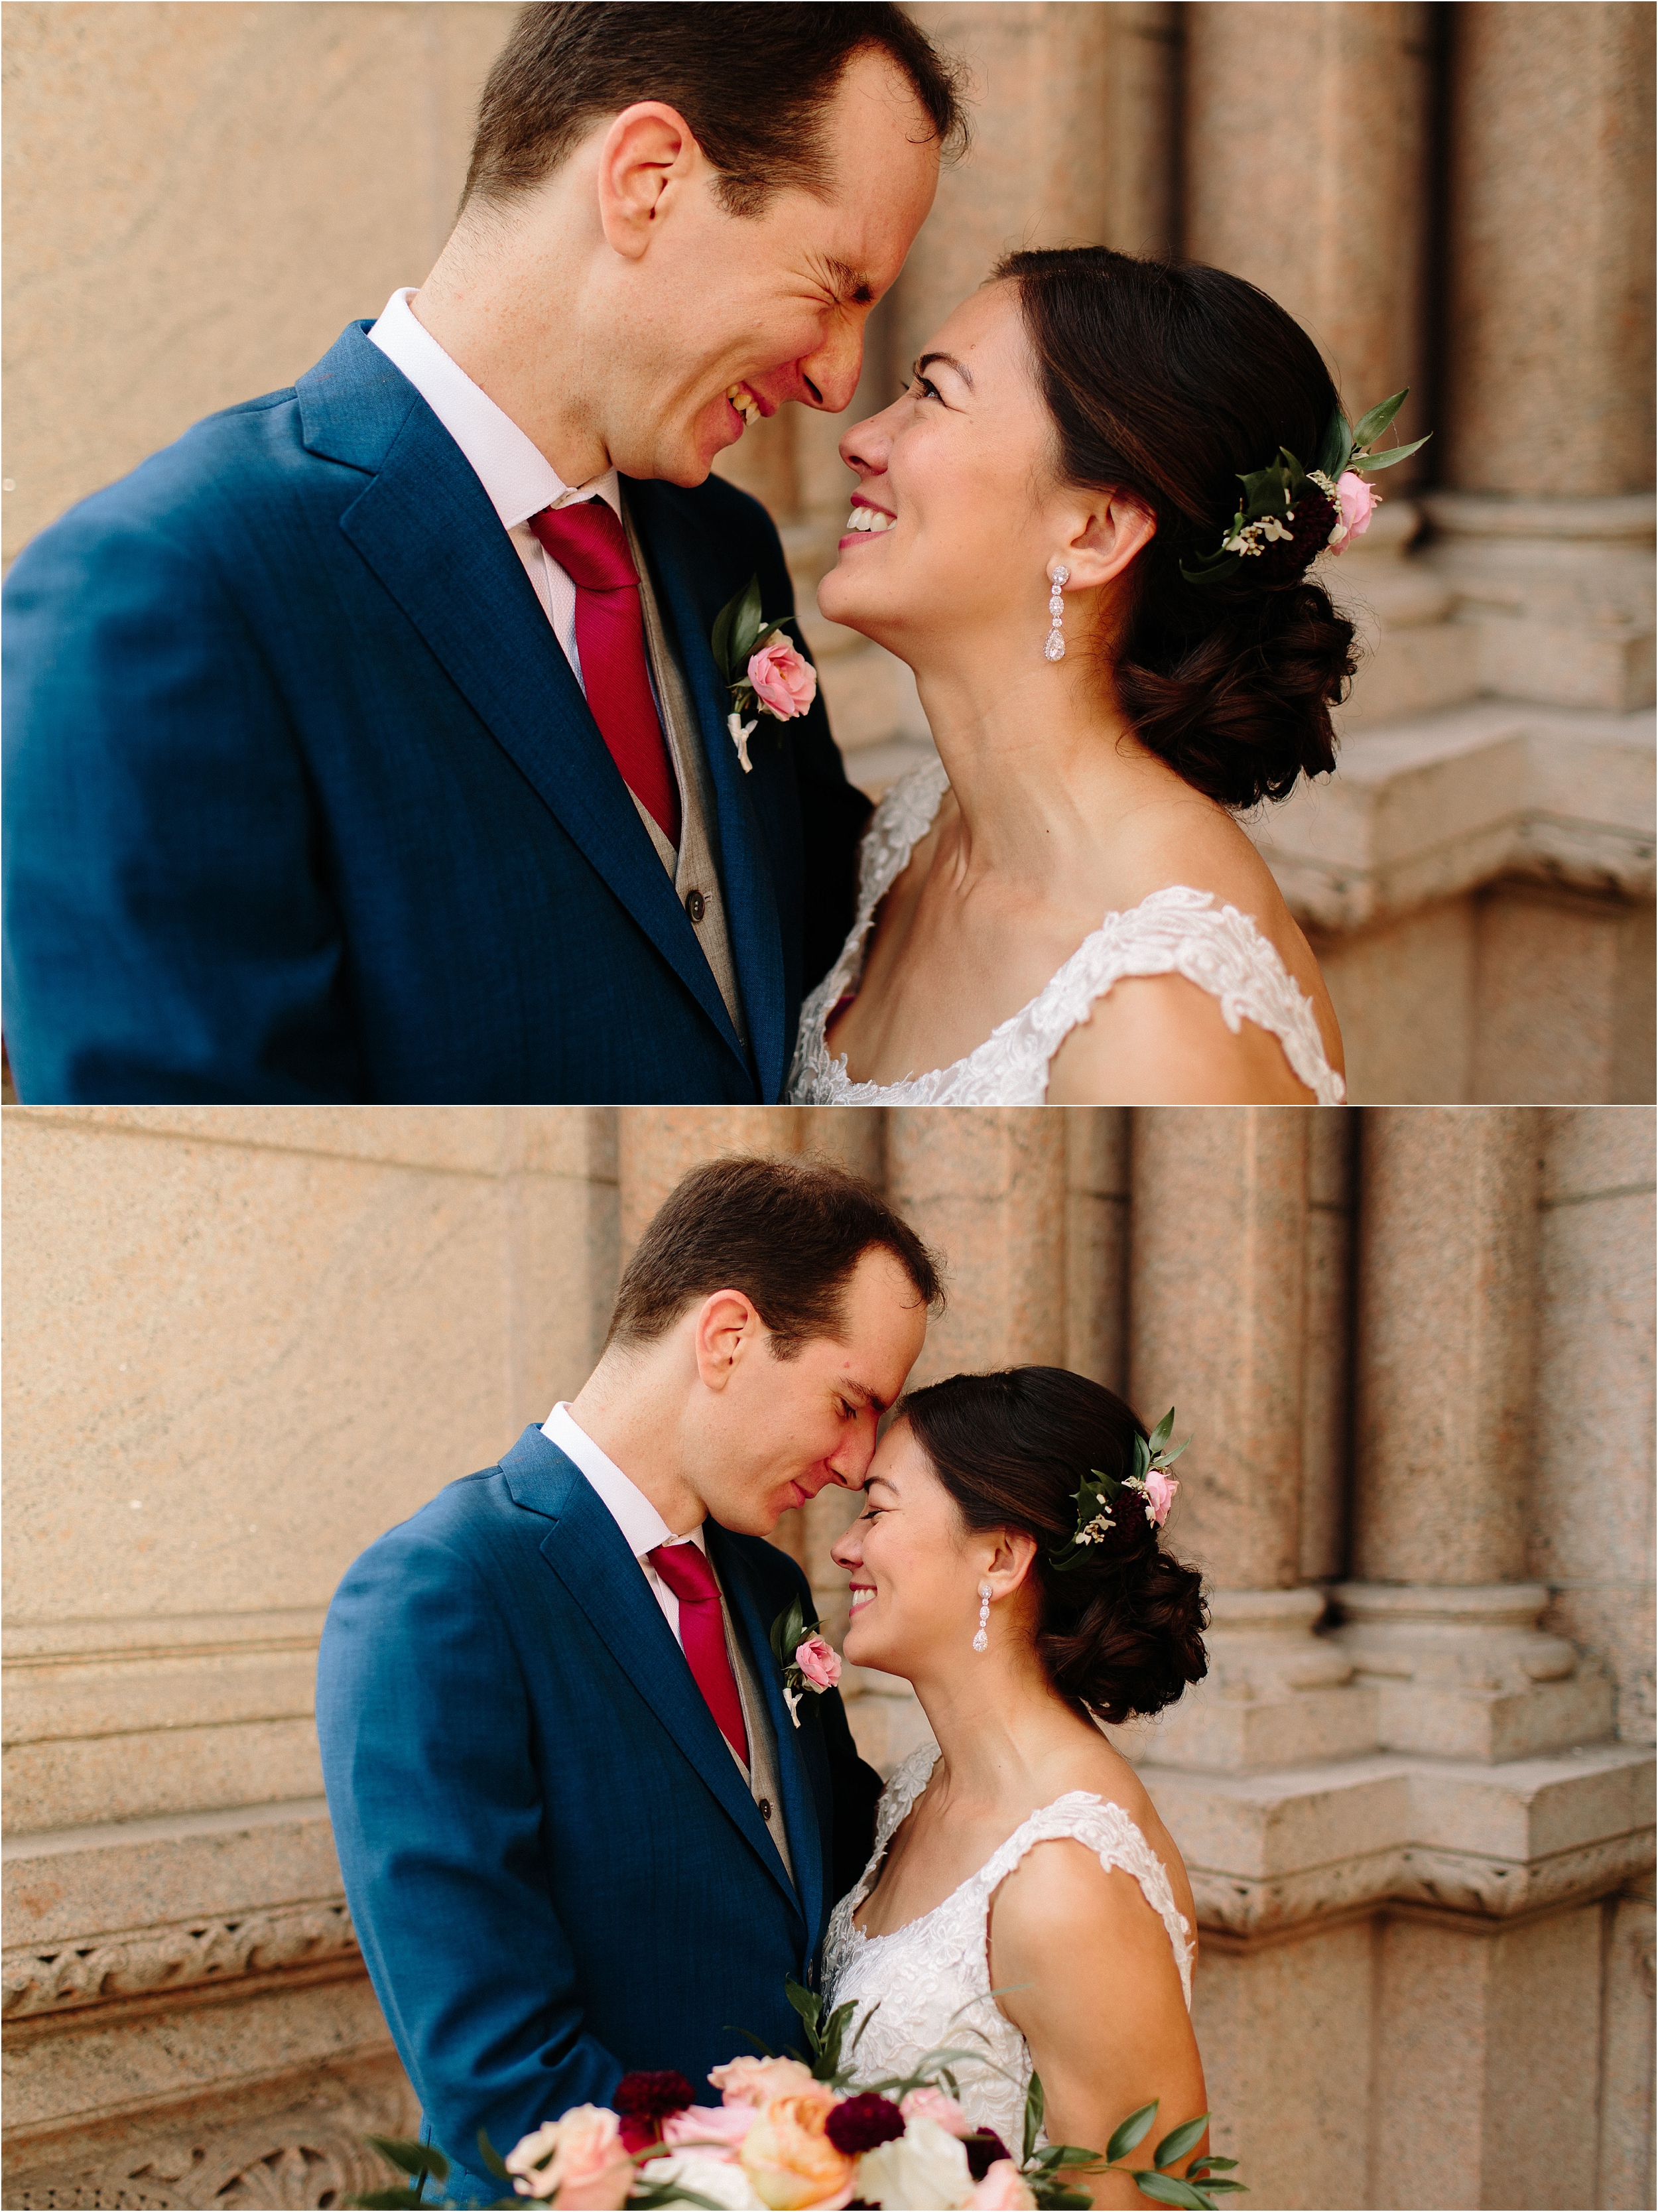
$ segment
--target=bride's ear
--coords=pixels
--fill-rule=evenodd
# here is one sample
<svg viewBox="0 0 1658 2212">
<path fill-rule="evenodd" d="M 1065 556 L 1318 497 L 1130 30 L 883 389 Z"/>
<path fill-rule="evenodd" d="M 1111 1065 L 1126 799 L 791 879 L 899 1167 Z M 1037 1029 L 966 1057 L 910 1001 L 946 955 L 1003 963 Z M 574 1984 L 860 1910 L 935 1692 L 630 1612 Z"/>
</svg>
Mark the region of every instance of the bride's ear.
<svg viewBox="0 0 1658 2212">
<path fill-rule="evenodd" d="M 988 1575 L 995 1578 L 997 1596 L 1001 1599 L 1010 1595 L 1024 1583 L 1034 1562 L 1037 1547 L 1035 1539 L 1025 1530 L 1008 1528 L 994 1532 L 994 1548 L 988 1564 Z"/>
<path fill-rule="evenodd" d="M 1086 513 L 1060 556 L 1070 573 L 1066 589 L 1074 592 L 1097 588 L 1121 574 L 1156 534 L 1156 519 L 1151 508 L 1131 495 L 1114 492 L 1102 495 Z"/>
</svg>

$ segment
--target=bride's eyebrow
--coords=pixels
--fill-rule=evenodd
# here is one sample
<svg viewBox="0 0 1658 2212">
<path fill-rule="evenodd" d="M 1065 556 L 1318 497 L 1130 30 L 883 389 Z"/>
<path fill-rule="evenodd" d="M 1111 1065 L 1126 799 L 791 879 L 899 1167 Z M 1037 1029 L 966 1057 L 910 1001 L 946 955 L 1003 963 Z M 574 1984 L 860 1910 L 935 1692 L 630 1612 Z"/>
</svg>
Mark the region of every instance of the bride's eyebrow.
<svg viewBox="0 0 1658 2212">
<path fill-rule="evenodd" d="M 944 352 L 930 352 L 920 356 L 915 363 L 914 374 L 920 376 L 934 362 L 948 366 L 957 373 L 970 391 L 974 388 L 974 381 L 971 373 L 961 361 Z"/>
</svg>

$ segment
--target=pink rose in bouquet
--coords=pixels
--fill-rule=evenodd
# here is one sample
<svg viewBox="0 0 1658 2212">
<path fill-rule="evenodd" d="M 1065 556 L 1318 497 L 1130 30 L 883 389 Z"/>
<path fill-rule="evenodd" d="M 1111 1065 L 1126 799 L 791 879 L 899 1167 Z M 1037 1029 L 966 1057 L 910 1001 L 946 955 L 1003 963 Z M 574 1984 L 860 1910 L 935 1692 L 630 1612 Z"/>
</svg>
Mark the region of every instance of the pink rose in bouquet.
<svg viewBox="0 0 1658 2212">
<path fill-rule="evenodd" d="M 1328 550 L 1336 555 L 1343 552 L 1355 538 L 1363 533 L 1368 528 L 1375 509 L 1382 497 L 1366 480 L 1351 470 L 1345 471 L 1337 480 L 1336 490 L 1340 509 L 1340 520 L 1329 542 Z"/>
<path fill-rule="evenodd" d="M 757 2113 L 743 2144 L 739 2160 L 759 2197 L 776 2212 L 802 2212 L 802 2209 L 847 2204 L 853 2194 L 856 2162 L 841 2152 L 829 2138 L 826 2124 L 836 2101 L 833 2092 L 814 2081 L 812 2094 L 799 2093 L 775 2098 Z"/>
<path fill-rule="evenodd" d="M 747 677 L 761 707 L 776 719 L 785 720 L 805 714 L 815 700 L 817 682 L 816 670 L 785 638 L 779 635 L 751 656 L 747 664 Z"/>
<path fill-rule="evenodd" d="M 663 2141 L 669 2149 L 694 2149 L 708 2157 L 729 2162 L 736 2160 L 756 2117 L 757 2106 L 738 2102 L 714 2107 L 693 2106 L 667 2118 L 663 2125 Z"/>
<path fill-rule="evenodd" d="M 962 2138 L 975 2132 L 975 2124 L 968 2118 L 958 2103 L 935 2086 L 926 2086 L 910 2092 L 902 2099 L 900 2109 L 906 2122 L 923 2118 L 933 2120 L 951 2134 Z"/>
<path fill-rule="evenodd" d="M 834 2093 L 816 2081 L 809 2068 L 796 2059 L 741 2056 L 712 2069 L 708 2079 L 721 2094 L 724 2105 L 763 2107 L 778 2098 L 792 2094 L 818 2094 L 828 2100 Z"/>
<path fill-rule="evenodd" d="M 1021 2172 L 1011 2158 L 995 2160 L 975 2187 L 969 2201 L 970 2212 L 1033 2212 L 1037 2202 Z"/>
<path fill-rule="evenodd" d="M 840 1656 L 820 1634 L 813 1633 L 798 1645 L 794 1654 L 795 1662 L 810 1686 L 821 1692 L 835 1687 L 840 1680 L 842 1663 Z"/>
<path fill-rule="evenodd" d="M 617 2116 L 607 2109 L 589 2105 L 577 2107 L 522 2140 L 504 2161 L 519 2195 L 542 2199 L 556 2198 L 560 2212 L 611 2212 L 626 2203 L 635 2170 L 622 2140 Z"/>
</svg>

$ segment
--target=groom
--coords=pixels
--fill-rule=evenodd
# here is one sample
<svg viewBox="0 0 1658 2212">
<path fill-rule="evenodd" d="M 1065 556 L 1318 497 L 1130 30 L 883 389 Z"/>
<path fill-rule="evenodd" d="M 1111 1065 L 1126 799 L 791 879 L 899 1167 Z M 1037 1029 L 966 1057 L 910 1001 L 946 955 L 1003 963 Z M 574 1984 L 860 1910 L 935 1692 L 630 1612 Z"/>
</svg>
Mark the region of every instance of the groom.
<svg viewBox="0 0 1658 2212">
<path fill-rule="evenodd" d="M 861 1485 L 881 1413 L 898 1397 L 940 1291 L 933 1261 L 916 1236 L 865 1183 L 828 1164 L 738 1158 L 695 1170 L 658 1211 L 623 1277 L 604 1356 L 577 1397 L 524 1434 L 497 1465 L 453 1484 L 355 1562 L 334 1600 L 322 1640 L 316 1708 L 330 1809 L 355 1927 L 398 2050 L 424 2105 L 426 2130 L 489 2202 L 499 2193 L 483 2171 L 478 2130 L 503 2154 L 531 2129 L 583 2102 L 608 2104 L 624 2070 L 679 2069 L 702 2094 L 710 2068 L 761 2041 L 775 2049 L 799 2039 L 784 1978 L 805 1978 L 831 1907 L 867 1860 L 879 1779 L 857 1757 L 838 1692 L 804 1693 L 792 1722 L 768 1632 L 793 1599 L 814 1612 L 801 1570 L 763 1540 L 783 1513 L 831 1484 Z"/>
<path fill-rule="evenodd" d="M 800 720 L 762 722 L 744 773 L 725 726 L 732 702 L 709 646 L 719 610 L 756 577 L 768 619 L 793 611 L 779 538 L 758 505 L 708 473 L 716 454 L 786 402 L 838 412 L 857 386 L 865 316 L 898 274 L 959 121 L 948 70 L 896 5 L 647 6 L 609 3 L 526 7 L 484 88 L 466 192 L 454 231 L 425 284 L 346 331 L 298 385 L 216 415 L 47 530 L 20 557 L 6 587 L 5 1014 L 17 1088 L 27 1101 L 775 1102 L 785 1081 L 802 994 L 830 964 L 851 919 L 854 848 L 868 806 L 847 782 L 820 704 Z"/>
</svg>

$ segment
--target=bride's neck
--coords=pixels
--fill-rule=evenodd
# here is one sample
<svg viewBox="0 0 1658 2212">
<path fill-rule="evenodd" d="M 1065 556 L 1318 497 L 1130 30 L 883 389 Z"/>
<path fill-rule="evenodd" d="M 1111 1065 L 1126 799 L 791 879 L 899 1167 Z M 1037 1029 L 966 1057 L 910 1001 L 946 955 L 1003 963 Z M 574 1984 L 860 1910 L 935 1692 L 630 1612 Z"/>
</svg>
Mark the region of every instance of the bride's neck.
<svg viewBox="0 0 1658 2212">
<path fill-rule="evenodd" d="M 914 1678 L 914 1688 L 944 1759 L 950 1795 L 960 1801 L 986 1804 L 1040 1792 L 1039 1773 L 1048 1756 L 1074 1737 L 1081 1723 L 1049 1682 L 1033 1651 L 1024 1646 L 999 1654 L 993 1650 L 939 1676 Z"/>
<path fill-rule="evenodd" d="M 920 697 L 960 811 L 958 867 L 966 874 L 1026 878 L 1036 886 L 1051 885 L 1073 862 L 1086 867 L 1096 860 L 1102 840 L 1155 793 L 1159 771 L 1094 667 L 1079 659 L 1072 665 L 1047 664 L 1033 648 L 1031 666 L 1010 676 L 1005 656 L 942 660 L 915 669 Z"/>
</svg>

